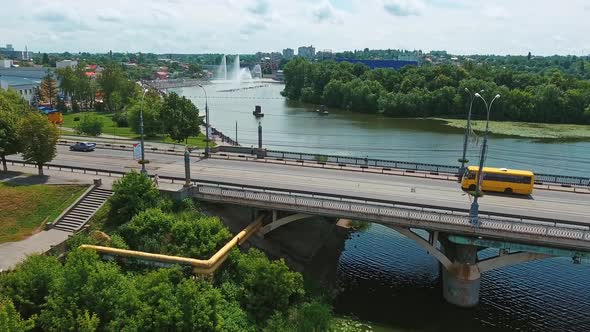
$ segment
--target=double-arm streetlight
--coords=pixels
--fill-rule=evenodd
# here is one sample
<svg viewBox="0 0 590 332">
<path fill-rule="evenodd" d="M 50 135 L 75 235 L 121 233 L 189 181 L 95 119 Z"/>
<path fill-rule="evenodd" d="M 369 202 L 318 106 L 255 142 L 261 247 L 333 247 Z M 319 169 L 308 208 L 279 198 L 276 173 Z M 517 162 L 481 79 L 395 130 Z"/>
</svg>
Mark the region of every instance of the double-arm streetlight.
<svg viewBox="0 0 590 332">
<path fill-rule="evenodd" d="M 206 144 L 204 156 L 206 158 L 208 158 L 210 153 L 209 146 L 209 119 L 208 102 L 207 97 L 206 90 L 203 86 L 199 84 L 198 87 L 202 88 L 204 92 L 205 96 L 205 108 L 206 116 L 205 114 L 206 121 L 205 126 L 206 138 L 205 140 Z"/>
<path fill-rule="evenodd" d="M 478 227 L 479 225 L 479 219 L 478 215 L 479 209 L 478 199 L 481 194 L 481 185 L 483 178 L 483 168 L 485 159 L 485 155 L 487 151 L 487 140 L 488 136 L 489 122 L 490 112 L 493 104 L 496 99 L 500 98 L 499 94 L 496 95 L 488 105 L 487 101 L 478 93 L 476 93 L 475 96 L 481 99 L 485 104 L 487 113 L 486 124 L 484 135 L 484 139 L 482 148 L 480 161 L 477 181 L 476 182 L 476 190 L 474 194 L 474 199 L 471 205 L 470 212 L 470 221 L 472 225 Z"/>
<path fill-rule="evenodd" d="M 141 171 L 142 175 L 147 173 L 145 166 L 144 141 L 144 132 L 143 111 L 143 105 L 145 94 L 149 91 L 146 87 L 143 92 L 142 97 L 140 108 L 140 123 L 141 149 L 141 165 L 142 163 Z"/>
<path fill-rule="evenodd" d="M 465 171 L 465 165 L 468 161 L 466 158 L 466 153 L 468 140 L 468 136 L 471 130 L 471 121 L 472 107 L 474 100 L 476 97 L 475 95 L 471 93 L 469 89 L 465 88 L 465 91 L 469 94 L 470 98 L 470 103 L 467 120 L 467 126 L 465 132 L 463 146 L 463 150 L 462 157 L 459 161 L 461 162 L 461 166 L 459 170 L 459 176 L 463 175 Z M 480 90 L 479 93 L 480 94 L 484 92 L 484 90 Z M 459 178 L 460 182 L 461 178 Z"/>
</svg>

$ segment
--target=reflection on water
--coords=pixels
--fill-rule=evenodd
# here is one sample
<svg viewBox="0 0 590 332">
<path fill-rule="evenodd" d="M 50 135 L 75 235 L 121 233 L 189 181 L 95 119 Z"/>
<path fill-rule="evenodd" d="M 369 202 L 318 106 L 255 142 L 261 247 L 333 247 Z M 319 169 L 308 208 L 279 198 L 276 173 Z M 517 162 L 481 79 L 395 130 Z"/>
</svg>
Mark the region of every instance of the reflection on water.
<svg viewBox="0 0 590 332">
<path fill-rule="evenodd" d="M 436 260 L 412 241 L 384 226 L 373 224 L 367 232 L 354 234 L 347 242 L 339 264 L 338 281 L 340 292 L 334 303 L 337 312 L 341 314 L 353 314 L 363 319 L 379 322 L 398 328 L 422 331 L 590 331 L 590 262 L 586 261 L 580 265 L 574 265 L 570 258 L 557 258 L 525 263 L 488 272 L 482 276 L 480 305 L 472 309 L 460 309 L 446 303 L 443 298 L 439 277 L 439 266 Z"/>
<path fill-rule="evenodd" d="M 257 145 L 257 134 L 258 120 L 252 115 L 255 105 L 260 105 L 265 116 L 260 119 L 263 127 L 263 145 L 271 149 L 331 154 L 454 165 L 458 165 L 463 142 L 463 130 L 443 125 L 442 121 L 415 119 L 401 119 L 356 113 L 331 109 L 329 116 L 320 116 L 315 110 L 300 103 L 290 102 L 280 96 L 280 91 L 285 87 L 281 84 L 268 84 L 252 83 L 255 88 L 238 90 L 248 85 L 214 84 L 206 86 L 211 123 L 227 135 L 234 137 L 236 122 L 238 126 L 238 141 L 244 146 Z M 583 176 L 590 174 L 590 142 L 550 143 L 527 139 L 498 137 L 491 137 L 489 145 L 488 164 L 502 167 L 532 169 L 540 173 L 560 173 Z M 178 92 L 190 98 L 200 109 L 204 109 L 205 100 L 203 91 L 199 88 L 178 88 Z M 478 159 L 480 147 L 471 146 L 467 156 L 474 164 Z M 228 90 L 239 89 L 232 92 L 222 92 Z"/>
</svg>

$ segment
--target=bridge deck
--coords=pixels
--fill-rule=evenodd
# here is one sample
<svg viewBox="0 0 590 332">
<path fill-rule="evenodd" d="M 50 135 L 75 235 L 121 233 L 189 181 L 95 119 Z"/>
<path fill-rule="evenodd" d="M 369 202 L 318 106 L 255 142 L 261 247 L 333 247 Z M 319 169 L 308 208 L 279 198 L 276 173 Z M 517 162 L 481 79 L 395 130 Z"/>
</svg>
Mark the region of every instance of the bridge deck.
<svg viewBox="0 0 590 332">
<path fill-rule="evenodd" d="M 210 160 L 192 160 L 192 178 L 197 179 L 237 183 L 242 185 L 275 187 L 287 190 L 298 190 L 337 195 L 355 196 L 363 199 L 386 200 L 412 204 L 422 204 L 459 209 L 468 209 L 470 205 L 470 197 L 460 189 L 458 184 L 453 182 L 407 177 L 279 165 L 236 161 Z M 588 195 L 538 190 L 530 197 L 522 197 L 488 194 L 480 200 L 480 208 L 481 212 L 504 213 L 539 218 L 547 218 L 590 226 L 590 207 Z M 130 152 L 100 149 L 90 153 L 70 152 L 67 147 L 59 146 L 55 163 L 76 166 L 98 168 L 106 170 L 127 171 L 131 168 L 138 169 L 139 165 Z M 146 151 L 146 158 L 150 160 L 147 172 L 157 173 L 161 176 L 181 176 L 185 173 L 182 156 L 152 154 Z"/>
</svg>

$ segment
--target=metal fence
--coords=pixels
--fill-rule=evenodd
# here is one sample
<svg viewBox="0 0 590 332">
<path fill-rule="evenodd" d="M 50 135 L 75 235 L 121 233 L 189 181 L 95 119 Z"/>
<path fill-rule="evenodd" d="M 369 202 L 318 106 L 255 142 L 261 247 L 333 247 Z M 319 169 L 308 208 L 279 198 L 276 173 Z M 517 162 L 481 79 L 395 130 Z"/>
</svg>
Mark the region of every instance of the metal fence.
<svg viewBox="0 0 590 332">
<path fill-rule="evenodd" d="M 342 211 L 362 213 L 369 217 L 376 216 L 395 218 L 403 218 L 411 220 L 437 222 L 457 225 L 470 226 L 468 216 L 469 210 L 413 203 L 374 199 L 368 200 L 353 196 L 328 194 L 299 190 L 286 190 L 282 188 L 255 186 L 246 186 L 233 183 L 200 179 L 191 179 L 191 182 L 199 193 L 224 197 L 230 197 L 272 203 L 280 203 L 303 207 L 314 207 Z M 480 228 L 501 231 L 505 231 L 586 241 L 590 241 L 590 226 L 571 221 L 522 216 L 500 213 L 492 213 L 480 211 Z M 127 173 L 123 171 L 107 170 L 102 169 L 54 164 L 45 164 L 44 168 L 61 170 L 68 169 L 72 172 L 76 171 L 91 174 L 120 177 Z M 186 180 L 181 177 L 163 176 L 159 179 L 173 183 L 182 183 Z M 12 164 L 18 164 L 36 166 L 36 164 L 17 160 L 6 160 Z"/>
<path fill-rule="evenodd" d="M 469 220 L 469 214 L 463 211 L 441 208 L 437 209 L 366 200 L 350 200 L 335 196 L 319 195 L 303 195 L 298 193 L 254 190 L 245 188 L 239 188 L 205 185 L 196 185 L 197 192 L 204 195 L 208 195 L 267 203 L 269 207 L 274 203 L 283 204 L 299 208 L 304 211 L 308 209 L 321 209 L 344 213 L 359 213 L 364 215 L 368 218 L 375 217 L 388 218 L 400 220 L 407 220 L 417 225 L 421 222 L 430 222 L 448 225 L 463 226 L 473 231 L 474 229 Z M 590 249 L 590 226 L 573 225 L 556 222 L 540 221 L 533 218 L 523 218 L 488 215 L 480 217 L 480 230 L 485 230 L 526 234 L 538 237 L 547 237 L 571 240 L 587 241 L 586 246 Z"/>
<path fill-rule="evenodd" d="M 280 151 L 274 150 L 266 150 L 266 156 L 269 157 L 281 159 L 289 159 L 321 162 L 347 165 L 351 165 L 399 169 L 421 171 L 432 172 L 436 172 L 456 174 L 459 172 L 459 167 L 454 166 L 433 164 L 408 162 L 404 161 L 398 161 L 378 159 L 362 158 L 346 156 L 329 155 L 305 153 Z"/>
<path fill-rule="evenodd" d="M 443 173 L 457 175 L 460 168 L 457 166 L 434 164 L 400 161 L 342 156 L 318 154 L 293 152 L 272 150 L 266 150 L 266 156 L 271 158 L 310 161 L 315 161 L 321 163 L 329 163 L 338 164 L 343 166 L 350 165 L 385 168 L 386 169 L 399 169 L 409 171 L 417 171 L 435 173 Z M 535 173 L 535 182 L 540 184 L 545 183 L 557 184 L 567 186 L 590 186 L 590 178 L 564 175 Z"/>
</svg>

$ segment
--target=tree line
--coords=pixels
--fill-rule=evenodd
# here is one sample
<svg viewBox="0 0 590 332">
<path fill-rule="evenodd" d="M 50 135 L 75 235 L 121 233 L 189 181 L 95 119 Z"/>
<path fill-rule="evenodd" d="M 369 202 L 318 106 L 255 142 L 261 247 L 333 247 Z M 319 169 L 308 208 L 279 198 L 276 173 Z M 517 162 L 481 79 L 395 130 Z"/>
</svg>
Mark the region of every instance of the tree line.
<svg viewBox="0 0 590 332">
<path fill-rule="evenodd" d="M 21 153 L 24 160 L 30 162 L 35 162 L 38 166 L 39 175 L 43 175 L 43 164 L 52 160 L 56 154 L 56 146 L 59 136 L 58 128 L 52 123 L 48 121 L 47 117 L 34 110 L 16 91 L 12 90 L 5 91 L 0 89 L 0 157 L 2 161 L 2 170 L 6 172 L 7 168 L 6 156 L 14 154 Z"/>
<path fill-rule="evenodd" d="M 0 331 L 25 331 L 33 329 L 48 331 L 279 331 L 329 331 L 332 325 L 331 308 L 318 297 L 307 291 L 301 274 L 290 270 L 283 260 L 270 261 L 262 252 L 254 249 L 244 251 L 234 248 L 220 269 L 210 278 L 192 278 L 190 270 L 179 266 L 168 268 L 149 267 L 133 262 L 120 263 L 102 260 L 96 252 L 79 248 L 80 244 L 91 244 L 203 259 L 208 258 L 225 244 L 231 235 L 218 218 L 206 215 L 191 198 L 176 203 L 160 197 L 158 190 L 146 175 L 131 172 L 113 185 L 114 194 L 106 206 L 108 210 L 106 224 L 115 231 L 109 235 L 97 230 L 89 234 L 80 233 L 68 239 L 66 256 L 63 262 L 52 256 L 32 255 L 11 272 L 0 274 Z"/>
<path fill-rule="evenodd" d="M 472 62 L 467 62 L 461 66 L 447 65 L 434 66 L 424 65 L 419 67 L 407 66 L 398 71 L 391 69 L 370 69 L 363 64 L 337 63 L 332 61 L 312 62 L 298 57 L 288 62 L 284 69 L 285 83 L 283 95 L 290 99 L 360 112 L 397 117 L 439 117 L 462 118 L 466 116 L 470 96 L 465 92 L 466 87 L 473 93 L 484 89 L 483 97 L 491 97 L 498 93 L 502 95 L 501 101 L 495 104 L 490 118 L 497 120 L 554 123 L 574 123 L 581 124 L 590 123 L 590 82 L 563 73 L 558 69 L 543 74 L 509 68 L 493 67 L 486 63 L 476 64 Z M 483 107 L 474 109 L 474 118 L 485 118 Z"/>
</svg>

